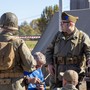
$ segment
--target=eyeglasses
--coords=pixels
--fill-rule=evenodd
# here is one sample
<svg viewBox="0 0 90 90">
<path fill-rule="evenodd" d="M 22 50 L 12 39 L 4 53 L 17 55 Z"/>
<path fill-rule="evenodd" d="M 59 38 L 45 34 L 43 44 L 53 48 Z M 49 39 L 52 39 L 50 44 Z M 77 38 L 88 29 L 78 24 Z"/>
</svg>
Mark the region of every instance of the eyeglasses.
<svg viewBox="0 0 90 90">
<path fill-rule="evenodd" d="M 67 22 L 63 21 L 62 20 L 61 24 L 67 23 L 71 23 L 69 22 L 65 21 Z"/>
<path fill-rule="evenodd" d="M 63 21 L 62 20 L 61 25 L 71 23 L 69 22 Z"/>
</svg>

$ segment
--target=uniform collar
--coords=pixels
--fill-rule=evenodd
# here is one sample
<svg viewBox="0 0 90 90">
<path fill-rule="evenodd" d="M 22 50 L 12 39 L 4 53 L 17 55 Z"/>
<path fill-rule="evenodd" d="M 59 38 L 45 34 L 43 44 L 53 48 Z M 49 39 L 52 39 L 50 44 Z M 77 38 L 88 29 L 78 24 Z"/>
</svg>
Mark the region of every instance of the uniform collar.
<svg viewBox="0 0 90 90">
<path fill-rule="evenodd" d="M 78 89 L 74 86 L 76 85 L 71 84 L 67 84 L 63 87 L 69 89 L 73 89 L 77 90 Z"/>
<path fill-rule="evenodd" d="M 78 30 L 75 26 L 75 32 L 67 38 L 63 35 L 63 31 L 61 34 L 61 38 L 65 40 L 65 39 L 69 40 L 70 39 L 75 39 L 79 37 L 78 32 Z"/>
<path fill-rule="evenodd" d="M 14 35 L 10 32 L 2 32 L 1 34 L 5 36 L 12 36 Z"/>
<path fill-rule="evenodd" d="M 74 31 L 73 38 L 76 39 L 74 38 L 79 38 L 79 31 L 76 27 L 75 29 L 75 33 Z"/>
</svg>

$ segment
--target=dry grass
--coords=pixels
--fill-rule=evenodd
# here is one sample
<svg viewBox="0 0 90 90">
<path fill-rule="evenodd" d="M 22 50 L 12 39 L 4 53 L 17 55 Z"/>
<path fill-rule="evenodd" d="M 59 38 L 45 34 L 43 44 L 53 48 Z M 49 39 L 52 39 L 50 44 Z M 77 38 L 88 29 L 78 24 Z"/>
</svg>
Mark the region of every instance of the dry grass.
<svg viewBox="0 0 90 90">
<path fill-rule="evenodd" d="M 27 40 L 29 41 L 25 41 L 27 45 L 30 49 L 33 49 L 37 43 L 39 41 L 33 41 Z"/>
</svg>

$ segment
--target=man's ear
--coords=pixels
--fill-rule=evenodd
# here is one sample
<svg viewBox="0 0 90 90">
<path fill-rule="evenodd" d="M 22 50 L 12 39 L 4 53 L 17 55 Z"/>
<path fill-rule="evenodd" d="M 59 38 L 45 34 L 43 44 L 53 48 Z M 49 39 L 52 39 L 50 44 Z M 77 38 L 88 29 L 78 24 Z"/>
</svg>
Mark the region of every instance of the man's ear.
<svg viewBox="0 0 90 90">
<path fill-rule="evenodd" d="M 75 23 L 71 22 L 70 23 L 69 22 L 70 26 L 75 26 Z"/>
</svg>

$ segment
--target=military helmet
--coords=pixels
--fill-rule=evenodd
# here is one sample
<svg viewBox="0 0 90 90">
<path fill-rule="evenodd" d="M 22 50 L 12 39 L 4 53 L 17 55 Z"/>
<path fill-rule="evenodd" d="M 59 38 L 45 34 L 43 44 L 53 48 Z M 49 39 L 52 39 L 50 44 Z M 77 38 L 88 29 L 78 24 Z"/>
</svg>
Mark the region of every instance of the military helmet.
<svg viewBox="0 0 90 90">
<path fill-rule="evenodd" d="M 0 19 L 0 27 L 3 28 L 13 30 L 18 30 L 18 20 L 17 16 L 13 13 L 9 12 L 7 12 L 3 14 Z"/>
</svg>

